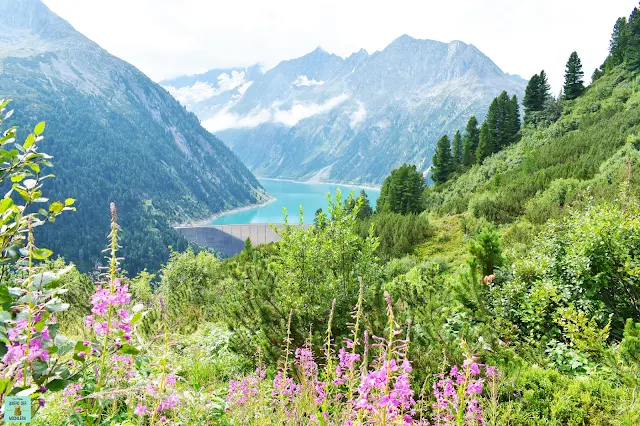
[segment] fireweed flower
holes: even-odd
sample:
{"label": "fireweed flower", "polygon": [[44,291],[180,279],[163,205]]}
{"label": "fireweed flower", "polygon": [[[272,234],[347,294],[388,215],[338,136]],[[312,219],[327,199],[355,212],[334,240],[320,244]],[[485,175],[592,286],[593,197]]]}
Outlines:
{"label": "fireweed flower", "polygon": [[147,407],[141,403],[138,403],[136,409],[134,410],[134,414],[138,416],[143,416],[149,412],[149,411],[148,407]]}
{"label": "fireweed flower", "polygon": [[[436,401],[433,405],[435,415],[436,425],[453,425],[464,419],[466,424],[477,424],[484,425],[481,408],[475,396],[482,395],[485,378],[481,377],[481,364],[478,364],[473,356],[469,356],[463,363],[462,368],[454,365],[447,376],[443,373],[439,374],[433,385],[433,391]],[[484,366],[485,377],[494,377],[499,374],[496,367]]]}

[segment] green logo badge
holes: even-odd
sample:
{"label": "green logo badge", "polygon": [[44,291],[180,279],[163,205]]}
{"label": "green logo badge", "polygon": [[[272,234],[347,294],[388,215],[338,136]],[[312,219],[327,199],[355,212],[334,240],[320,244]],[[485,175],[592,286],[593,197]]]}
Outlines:
{"label": "green logo badge", "polygon": [[31,398],[28,396],[5,396],[4,411],[4,419],[5,423],[29,423],[31,420]]}

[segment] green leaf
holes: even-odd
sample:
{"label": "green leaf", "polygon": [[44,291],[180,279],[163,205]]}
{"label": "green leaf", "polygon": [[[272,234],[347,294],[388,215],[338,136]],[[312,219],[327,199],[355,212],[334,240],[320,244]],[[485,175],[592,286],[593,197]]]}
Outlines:
{"label": "green leaf", "polygon": [[0,305],[7,303],[9,303],[14,299],[10,296],[8,288],[5,286],[0,286]]}
{"label": "green leaf", "polygon": [[63,303],[59,300],[56,300],[52,302],[54,303],[49,302],[45,305],[45,309],[50,312],[56,313],[57,312],[62,312],[68,310],[69,306],[71,306],[67,303]]}
{"label": "green leaf", "polygon": [[67,198],[65,201],[65,206],[69,206],[73,204],[74,204],[75,200],[76,199],[71,198]]}
{"label": "green leaf", "polygon": [[4,395],[5,393],[6,395],[8,389],[9,391],[11,387],[11,382],[10,380],[6,378],[2,378],[1,380],[0,378],[0,394]]}
{"label": "green leaf", "polygon": [[42,134],[45,129],[45,122],[40,122],[35,126],[34,131],[35,134],[38,135]]}
{"label": "green leaf", "polygon": [[50,250],[45,248],[39,248],[34,250],[33,249],[32,253],[35,258],[39,260],[43,260],[46,259],[52,255],[54,253]]}
{"label": "green leaf", "polygon": [[64,206],[61,202],[57,201],[53,203],[52,203],[49,208],[50,213],[57,214],[55,213],[59,213],[63,210]]}
{"label": "green leaf", "polygon": [[13,206],[14,206],[14,203],[12,199],[10,198],[5,198],[0,201],[0,214],[4,213],[7,210]]}
{"label": "green leaf", "polygon": [[139,350],[132,346],[127,344],[125,344],[121,346],[119,350],[122,353],[132,355],[137,355],[139,352]]}
{"label": "green leaf", "polygon": [[31,362],[32,372],[33,376],[37,379],[38,379],[43,376],[46,372],[48,368],[48,363],[44,361],[38,360]]}
{"label": "green leaf", "polygon": [[48,390],[53,392],[57,392],[62,390],[67,386],[68,382],[67,380],[59,379],[55,379],[45,384],[45,386]]}
{"label": "green leaf", "polygon": [[[26,149],[30,148],[35,142],[35,135],[33,134],[29,134],[26,139],[23,145],[23,148]],[[20,145],[15,145],[18,146]]]}
{"label": "green leaf", "polygon": [[74,342],[63,335],[62,334],[58,334],[54,337],[54,342],[57,347],[58,347],[58,351],[61,355],[70,351],[74,348]]}

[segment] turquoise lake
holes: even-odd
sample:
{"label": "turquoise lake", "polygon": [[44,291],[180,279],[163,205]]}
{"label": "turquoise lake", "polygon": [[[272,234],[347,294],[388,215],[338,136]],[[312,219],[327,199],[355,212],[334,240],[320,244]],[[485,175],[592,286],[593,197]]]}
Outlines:
{"label": "turquoise lake", "polygon": [[[274,223],[283,223],[282,209],[286,207],[290,223],[297,223],[299,219],[299,205],[303,206],[304,223],[313,223],[315,211],[320,208],[327,212],[327,193],[331,193],[334,198],[337,187],[341,189],[343,200],[347,197],[350,191],[355,191],[356,197],[362,188],[355,186],[336,184],[310,183],[303,183],[266,179],[259,179],[262,185],[276,200],[266,205],[222,216],[210,223],[216,225],[229,224]],[[373,209],[380,193],[379,189],[365,189]]]}

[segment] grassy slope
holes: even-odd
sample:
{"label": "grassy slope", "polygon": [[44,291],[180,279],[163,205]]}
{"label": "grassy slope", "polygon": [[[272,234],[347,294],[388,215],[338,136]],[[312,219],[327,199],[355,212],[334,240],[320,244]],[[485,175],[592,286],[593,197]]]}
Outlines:
{"label": "grassy slope", "polygon": [[[533,223],[561,214],[566,206],[588,202],[593,198],[615,198],[619,193],[620,183],[626,179],[627,157],[631,158],[633,175],[638,175],[638,155],[636,134],[640,133],[640,79],[633,77],[623,70],[616,69],[589,87],[585,94],[576,100],[565,103],[562,117],[550,126],[542,129],[524,128],[521,141],[485,160],[482,165],[476,165],[448,183],[430,193],[428,199],[429,210],[441,216],[470,211],[477,217],[482,217],[497,223],[508,223],[525,214]],[[636,189],[638,184],[632,181]]]}

